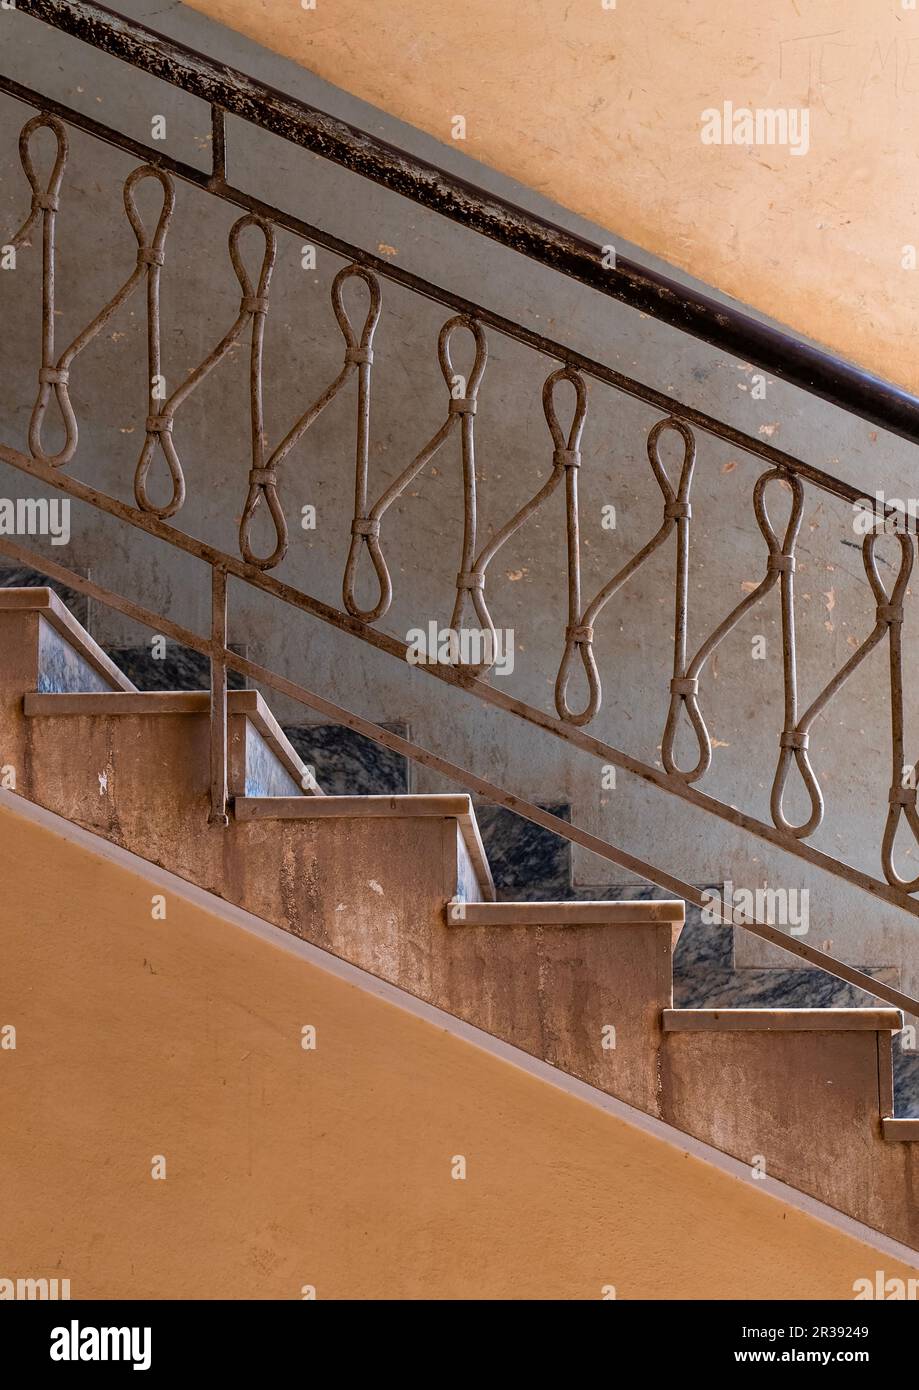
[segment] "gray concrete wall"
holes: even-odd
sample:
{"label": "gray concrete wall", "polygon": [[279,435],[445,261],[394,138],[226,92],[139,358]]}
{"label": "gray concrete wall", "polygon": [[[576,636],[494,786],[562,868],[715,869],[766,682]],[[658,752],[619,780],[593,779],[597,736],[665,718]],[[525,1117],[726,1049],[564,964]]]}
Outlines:
{"label": "gray concrete wall", "polygon": [[[919,922],[621,773],[615,789],[603,789],[599,763],[323,625],[233,584],[231,635],[260,660],[373,720],[407,719],[420,742],[536,801],[571,800],[574,821],[692,881],[810,888],[810,940],[861,964],[902,964],[905,984],[919,989]],[[914,449],[770,378],[764,400],[752,399],[750,368],[551,273],[251,127],[229,120],[230,178],[244,189],[757,435],[872,493],[918,495]],[[702,789],[766,819],[783,707],[778,591],[746,618],[711,661],[702,682],[702,706],[718,748]],[[210,114],[202,104],[23,16],[3,11],[3,70],[148,142],[154,115],[166,116],[166,151],[206,169],[209,161]],[[672,539],[606,608],[595,637],[605,701],[590,731],[653,763],[659,761],[672,657],[674,546]],[[889,777],[887,661],[882,647],[830,707],[812,735],[812,757],[829,804],[815,844],[877,875]],[[580,469],[584,596],[591,597],[660,524],[660,495],[646,461],[645,438],[657,415],[641,403],[594,383]],[[281,493],[293,541],[277,576],[338,607],[353,504],[355,387],[352,382],[284,464]],[[59,223],[58,350],[89,320],[134,266],[135,245],[121,209],[121,184],[135,161],[74,131]],[[800,697],[802,710],[873,626],[874,610],[848,508],[808,488],[797,568]],[[385,283],[372,388],[371,497],[378,496],[442,422],[446,399],[434,348],[447,311]],[[476,425],[481,540],[492,534],[549,475],[552,448],[541,410],[541,383],[556,364],[492,333]],[[141,291],[75,363],[70,383],[82,437],[71,473],[129,501],[146,411],[145,306]],[[170,391],[219,340],[236,316],[239,294],[225,245],[236,209],[180,184],[162,281],[164,371]],[[765,571],[765,547],[753,517],[751,495],[761,464],[701,435],[693,495],[690,652]],[[563,504],[558,494],[504,549],[489,569],[488,598],[496,623],[515,630],[516,670],[500,684],[514,695],[548,710],[566,622]],[[461,541],[462,497],[458,438],[454,438],[384,518],[383,539],[396,586],[393,607],[380,626],[402,638],[412,626],[449,621]],[[281,231],[266,334],[266,420],[272,447],[341,366],[341,340],[329,306],[329,285],[341,262],[320,249],[315,271],[301,268],[301,239]],[[178,525],[234,552],[249,466],[246,339],[179,411],[174,436],[185,465],[189,496]],[[600,240],[618,240],[527,191],[187,10],[121,0],[123,10],[155,27]],[[52,555],[181,623],[205,631],[210,606],[204,566],[117,522],[75,506],[72,543]],[[0,432],[5,442],[24,447],[39,358],[40,255],[36,246],[2,277]],[[3,97],[0,149],[0,227],[14,230],[29,206],[15,139],[30,110]],[[910,677],[917,616],[909,611],[905,631],[908,752],[915,753],[917,703]],[[147,637],[112,613],[94,611],[94,634],[106,645]],[[627,881],[631,876],[579,851],[576,872],[580,884]],[[9,468],[0,469],[0,496],[39,491]],[[751,938],[737,947],[742,962],[775,959]],[[318,508],[316,532],[296,527],[305,504]],[[774,486],[768,498],[783,525],[788,506]],[[602,507],[617,507],[617,530],[602,529]],[[271,696],[279,717],[309,719]],[[766,638],[766,661],[752,659],[755,636]],[[443,787],[419,769],[418,790]],[[919,871],[915,847],[904,868]]]}

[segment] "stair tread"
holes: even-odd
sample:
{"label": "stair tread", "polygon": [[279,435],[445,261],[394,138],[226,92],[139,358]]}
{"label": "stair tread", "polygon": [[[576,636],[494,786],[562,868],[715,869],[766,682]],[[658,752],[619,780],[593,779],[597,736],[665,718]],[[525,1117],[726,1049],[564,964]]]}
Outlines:
{"label": "stair tread", "polygon": [[0,611],[28,612],[35,611],[113,687],[112,694],[133,693],[136,688],[86,630],[52,589],[45,587],[24,587],[20,588],[0,588]]}
{"label": "stair tread", "polygon": [[445,909],[448,926],[600,925],[666,924],[681,925],[685,917],[685,904],[679,900],[643,900],[553,901],[514,901],[506,902],[447,904]]}
{"label": "stair tread", "polygon": [[885,1140],[896,1142],[919,1142],[919,1118],[907,1117],[887,1117],[882,1119],[882,1133]]}
{"label": "stair tread", "polygon": [[898,1031],[903,1025],[903,1014],[896,1008],[865,1008],[765,1009],[665,1009],[662,1015],[663,1031],[728,1031],[751,1030],[776,1031]]}
{"label": "stair tread", "polygon": [[299,798],[281,797],[236,798],[237,819],[263,818],[277,819],[319,815],[334,816],[366,815],[371,816],[443,816],[474,815],[471,798],[466,794],[435,794],[396,793],[368,795],[331,795],[324,797],[322,805],[304,807]]}

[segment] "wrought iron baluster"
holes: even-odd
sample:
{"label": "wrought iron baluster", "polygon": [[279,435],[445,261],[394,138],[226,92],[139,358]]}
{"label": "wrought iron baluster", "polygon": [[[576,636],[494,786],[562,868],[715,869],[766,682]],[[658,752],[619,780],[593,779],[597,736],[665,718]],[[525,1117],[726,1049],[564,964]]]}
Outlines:
{"label": "wrought iron baluster", "polygon": [[901,816],[905,817],[915,839],[919,842],[919,819],[916,783],[919,763],[914,764],[910,771],[909,785],[905,785],[907,769],[904,759],[904,741],[902,643],[903,603],[913,565],[915,540],[912,535],[899,535],[902,566],[889,596],[877,570],[875,554],[877,533],[870,533],[865,537],[864,552],[866,572],[877,603],[877,626],[884,624],[889,635],[889,661],[891,736],[891,784],[888,796],[888,809],[882,838],[881,857],[883,871],[889,883],[909,893],[919,891],[919,874],[911,880],[902,879],[893,862],[895,841]]}
{"label": "wrought iron baluster", "polygon": [[[327,406],[338,394],[357,368],[358,374],[357,474],[366,490],[367,459],[369,444],[370,375],[373,361],[372,341],[381,311],[381,292],[377,278],[362,267],[354,265],[342,268],[333,281],[331,295],[334,313],[345,342],[344,363],[336,378],[302,414],[265,463],[263,431],[260,423],[256,430],[255,419],[261,420],[261,339],[259,335],[257,351],[253,340],[252,392],[253,412],[253,466],[249,476],[249,489],[240,526],[240,551],[245,560],[263,570],[275,567],[286,555],[289,539],[287,523],[277,493],[279,466]],[[360,339],[356,336],[343,302],[343,286],[352,277],[362,280],[368,287],[370,302]],[[251,530],[253,518],[263,498],[270,512],[276,535],[275,549],[266,557],[257,557],[251,547]]]}
{"label": "wrought iron baluster", "polygon": [[225,827],[229,824],[227,812],[228,788],[228,710],[226,648],[227,638],[227,570],[215,565],[212,569],[211,604],[211,637],[209,645],[210,683],[209,718],[210,760],[210,776],[211,782],[209,823]]}
{"label": "wrought iron baluster", "polygon": [[[778,764],[772,799],[772,812],[775,823],[797,836],[806,837],[819,825],[823,815],[823,798],[810,762],[808,749],[809,735],[797,727],[797,656],[794,601],[795,548],[803,512],[803,486],[796,480],[798,491],[792,485],[793,501],[781,554],[776,554],[777,538],[768,518],[764,488],[754,495],[754,504],[759,525],[764,535],[771,539],[769,565],[771,571],[778,572],[780,585],[782,637],[784,715]],[[796,828],[786,820],[782,807],[782,795],[793,757],[812,807],[808,819]]]}
{"label": "wrought iron baluster", "polygon": [[[454,387],[459,378],[454,370],[450,354],[449,335],[444,341],[443,354],[447,364],[445,373],[451,386],[450,413],[458,413],[461,418],[461,444],[463,499],[463,537],[460,567],[456,577],[456,595],[449,628],[456,633],[460,625],[467,595],[472,594],[475,609],[475,596],[480,592],[485,577],[473,569],[477,538],[477,488],[475,468],[475,418],[477,403],[475,395],[470,396],[465,388],[462,397],[454,395]],[[495,631],[491,625],[492,638]],[[457,660],[454,664],[463,664]]]}
{"label": "wrought iron baluster", "polygon": [[[870,532],[863,542],[863,563],[877,604],[875,625],[872,631],[819,694],[790,731],[797,737],[795,743],[783,733],[780,754],[771,795],[771,811],[775,825],[798,838],[807,838],[823,823],[824,799],[809,759],[809,736],[813,723],[854,672],[889,632],[895,642],[894,625],[902,621],[902,604],[913,562],[912,538],[899,536],[901,552],[900,570],[889,599],[876,568],[875,549],[878,535]],[[796,758],[806,785],[813,785],[812,814],[805,823],[796,827],[788,821],[783,812],[782,802],[792,755]],[[899,730],[899,766],[902,766],[902,710],[898,719],[893,705],[892,721]],[[899,670],[899,653],[891,650]]]}
{"label": "wrought iron baluster", "polygon": [[[78,425],[69,394],[70,369],[75,358],[98,334],[133,294],[141,280],[162,264],[163,245],[174,205],[174,191],[169,176],[151,166],[141,166],[130,174],[124,184],[123,196],[125,211],[138,245],[137,263],[132,273],[94,318],[77,336],[55,362],[53,342],[54,294],[54,220],[45,223],[46,267],[43,313],[44,320],[42,366],[39,373],[39,389],[29,424],[29,445],[32,456],[54,468],[59,468],[72,461],[78,445]],[[163,203],[152,239],[149,243],[134,200],[134,188],[145,178],[156,178],[163,190]],[[64,424],[66,442],[57,453],[50,455],[43,450],[42,431],[52,389]]]}
{"label": "wrought iron baluster", "polygon": [[[685,592],[685,563],[679,560],[684,546],[688,549],[688,526],[691,513],[689,497],[696,456],[695,442],[691,430],[681,421],[670,418],[658,422],[649,433],[647,447],[649,462],[664,499],[664,512],[661,526],[655,534],[608,582],[582,612],[580,606],[580,586],[577,490],[572,469],[568,470],[569,619],[564,652],[556,679],[555,702],[559,716],[577,727],[590,722],[599,710],[602,698],[602,687],[593,651],[594,625],[606,605],[640,567],[664,542],[676,526],[680,527],[681,549],[678,553],[678,569]],[[661,435],[668,430],[674,430],[683,440],[684,451],[677,490],[672,487],[659,455],[658,446]],[[576,650],[579,654],[588,682],[587,702],[580,713],[571,710],[567,698],[567,689]]]}
{"label": "wrought iron baluster", "polygon": [[[170,438],[171,416],[167,423],[157,414],[162,373],[160,306],[160,285],[161,271],[164,261],[163,243],[169,218],[174,208],[174,190],[172,182],[166,175],[161,175],[164,191],[164,214],[168,200],[168,215],[157,231],[153,246],[145,255],[148,266],[147,289],[147,336],[149,403],[145,429],[145,440],[158,436],[169,471],[172,485],[172,497],[167,505],[157,508],[151,505],[147,509],[164,518],[177,512],[184,502],[185,492],[184,476]],[[143,499],[141,506],[147,503],[145,487],[147,469],[137,490]]]}
{"label": "wrought iron baluster", "polygon": [[[366,511],[369,481],[370,400],[373,357],[372,343],[374,330],[379,319],[381,304],[381,288],[378,278],[365,271],[363,277],[368,285],[371,295],[371,312],[366,320],[359,344],[353,344],[353,335],[348,340],[348,349],[352,361],[356,361],[358,366],[358,425],[356,442],[354,518],[363,517]],[[351,550],[355,550],[355,566],[360,544],[359,538],[352,532]],[[355,274],[359,268],[354,267]]]}
{"label": "wrought iron baluster", "polygon": [[[555,445],[552,470],[548,479],[483,548],[469,569],[458,576],[457,598],[450,626],[456,629],[461,619],[465,595],[469,592],[476,616],[490,636],[492,657],[478,663],[456,662],[457,665],[480,676],[493,665],[497,648],[495,625],[485,599],[486,574],[488,566],[503,546],[539,508],[557,488],[568,467],[576,466],[574,459],[580,460],[579,445],[587,411],[586,385],[582,377],[571,368],[560,368],[550,374],[544,384],[542,394],[543,409]],[[574,416],[566,445],[554,408],[553,395],[556,385],[563,380],[574,385],[576,396]]]}
{"label": "wrought iron baluster", "polygon": [[[441,328],[438,340],[438,361],[450,395],[446,420],[414,459],[389,486],[370,510],[366,510],[366,487],[359,482],[356,491],[357,509],[352,525],[352,539],[343,580],[343,601],[349,613],[364,622],[373,623],[387,612],[392,601],[392,581],[380,543],[380,523],[386,512],[443,446],[461,417],[464,421],[462,433],[464,469],[464,493],[467,522],[465,536],[474,535],[475,499],[466,486],[469,474],[470,445],[472,440],[471,417],[476,413],[478,392],[487,362],[487,346],[484,330],[476,321],[460,315],[450,319]],[[459,327],[472,333],[475,345],[473,365],[461,396],[453,395],[458,380],[449,350],[451,337]],[[362,609],[357,603],[354,587],[361,543],[366,544],[373,563],[379,588],[378,602],[372,609]]]}
{"label": "wrought iron baluster", "polygon": [[[567,708],[565,698],[572,643],[576,643],[593,692],[595,671],[590,650],[587,626],[579,627],[581,601],[580,546],[578,502],[578,471],[581,465],[581,440],[587,412],[586,385],[580,375],[567,371],[552,373],[545,384],[543,398],[544,412],[553,443],[553,465],[559,476],[563,474],[565,481],[568,611],[565,652],[555,685],[555,700],[560,713]],[[554,404],[554,385],[563,378],[575,385],[576,397],[575,410],[567,438],[562,431]],[[587,641],[582,644],[582,635]]]}
{"label": "wrought iron baluster", "polygon": [[[181,507],[185,494],[184,472],[173,438],[174,419],[179,408],[211,371],[220,363],[240,337],[248,323],[254,319],[263,322],[268,305],[268,290],[276,252],[276,239],[272,225],[248,213],[234,224],[229,232],[228,246],[231,263],[241,289],[241,301],[235,322],[218,344],[162,404],[153,398],[151,384],[151,411],[146,421],[145,441],[136,467],[134,483],[135,498],[140,509],[162,519],[172,515]],[[265,248],[256,292],[241,257],[239,242],[242,232],[249,226],[257,228],[264,238]],[[173,483],[172,498],[162,506],[156,505],[149,497],[147,485],[157,446],[161,449]],[[155,336],[158,343],[158,317]]]}
{"label": "wrought iron baluster", "polygon": [[[710,768],[712,753],[711,742],[698,701],[698,684],[701,673],[710,655],[737,625],[743,616],[771,590],[781,575],[783,579],[783,595],[787,592],[791,601],[794,592],[786,584],[794,568],[794,550],[803,510],[803,486],[797,477],[788,475],[781,469],[774,469],[760,476],[755,485],[753,496],[756,519],[767,544],[767,569],[763,580],[737,604],[700,647],[687,667],[676,673],[671,684],[671,699],[662,742],[662,761],[667,772],[689,782],[697,781]],[[792,509],[781,546],[765,511],[764,494],[766,486],[773,480],[785,481],[792,490]],[[700,755],[694,767],[685,771],[676,764],[674,747],[680,711],[684,704],[697,740]],[[793,710],[788,709],[788,675],[786,666],[786,730],[794,728]]]}

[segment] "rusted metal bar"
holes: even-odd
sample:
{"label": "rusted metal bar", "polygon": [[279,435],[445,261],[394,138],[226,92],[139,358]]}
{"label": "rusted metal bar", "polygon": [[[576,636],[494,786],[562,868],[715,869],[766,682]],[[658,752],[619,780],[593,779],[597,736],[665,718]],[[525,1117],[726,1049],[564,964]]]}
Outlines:
{"label": "rusted metal bar", "polygon": [[212,187],[226,182],[227,171],[226,154],[226,132],[225,113],[218,105],[211,105],[212,138],[212,171],[210,183]]}
{"label": "rusted metal bar", "polygon": [[[416,294],[440,304],[607,385],[775,467],[785,469],[851,505],[864,500],[864,491],[845,483],[825,471],[628,376],[568,346],[491,311],[487,307],[419,277],[229,184],[213,185],[212,176],[0,74],[0,89],[15,99],[46,112],[160,170],[289,231]],[[919,531],[919,520],[887,505],[883,510],[906,530]]]}
{"label": "rusted metal bar", "polygon": [[749,315],[731,302],[718,301],[620,255],[609,268],[603,247],[321,111],[90,0],[17,0],[17,9],[204,100],[304,148],[596,290],[672,326],[916,444],[919,440],[919,399],[844,360]]}
{"label": "rusted metal bar", "polygon": [[[700,791],[683,779],[651,765],[565,721],[509,695],[461,668],[440,664],[414,666],[413,670],[464,690],[485,703],[523,719],[559,739],[747,832],[853,885],[919,919],[919,902],[894,886],[814,848],[780,829]],[[405,663],[408,645],[311,596],[162,521],[0,443],[0,460],[148,533],[209,564],[223,566],[228,573]],[[19,549],[0,537],[0,552],[17,553]]]}
{"label": "rusted metal bar", "polygon": [[209,723],[210,729],[210,808],[209,823],[224,826],[228,825],[227,806],[228,797],[227,688],[227,573],[225,567],[213,566],[211,572],[211,640],[209,645],[210,679]]}

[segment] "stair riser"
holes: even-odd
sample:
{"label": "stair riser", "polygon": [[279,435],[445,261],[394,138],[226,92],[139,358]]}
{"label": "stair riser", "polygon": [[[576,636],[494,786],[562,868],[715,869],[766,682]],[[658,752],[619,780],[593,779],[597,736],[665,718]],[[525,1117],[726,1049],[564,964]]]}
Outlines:
{"label": "stair riser", "polygon": [[672,998],[672,957],[680,927],[667,924],[537,926],[449,927],[447,939],[439,938],[433,1003],[567,1072],[651,1114],[660,1114],[661,1012]]}
{"label": "stair riser", "polygon": [[[202,715],[158,715],[19,718],[24,730],[23,782],[16,789],[53,810],[66,803],[81,823],[101,830],[126,816],[142,822],[145,834],[169,834],[167,819],[188,819],[187,830],[196,835],[201,823],[201,798],[205,798],[204,820],[209,796],[209,723]],[[292,777],[244,715],[229,715],[227,731],[229,795],[296,793],[298,789]],[[161,814],[165,805],[170,807],[168,818]]]}
{"label": "stair riser", "polygon": [[919,1146],[884,1143],[879,1119],[889,1082],[890,1033],[862,1032],[714,1032],[665,1033],[662,1049],[663,1119],[755,1167],[756,1155],[764,1157],[767,1176],[786,1181],[851,1216],[913,1247],[919,1246]]}
{"label": "stair riser", "polygon": [[457,823],[453,818],[401,816],[389,819],[367,818],[232,822],[226,833],[222,890],[225,897],[295,934],[430,1001],[436,976],[437,944],[447,932],[442,923],[444,895],[468,890],[478,900],[478,884],[467,874],[462,885],[465,848]]}
{"label": "stair riser", "polygon": [[102,693],[134,688],[49,589],[1,590],[0,591],[0,762],[16,767],[18,779],[21,775],[26,749],[26,732],[21,719],[23,697],[27,692],[58,693]]}
{"label": "stair riser", "polygon": [[15,767],[18,790],[25,774],[28,743],[27,731],[22,718],[22,698],[26,691],[62,692],[66,691],[107,692],[113,687],[37,610],[9,611],[0,609],[0,756],[0,765]]}

